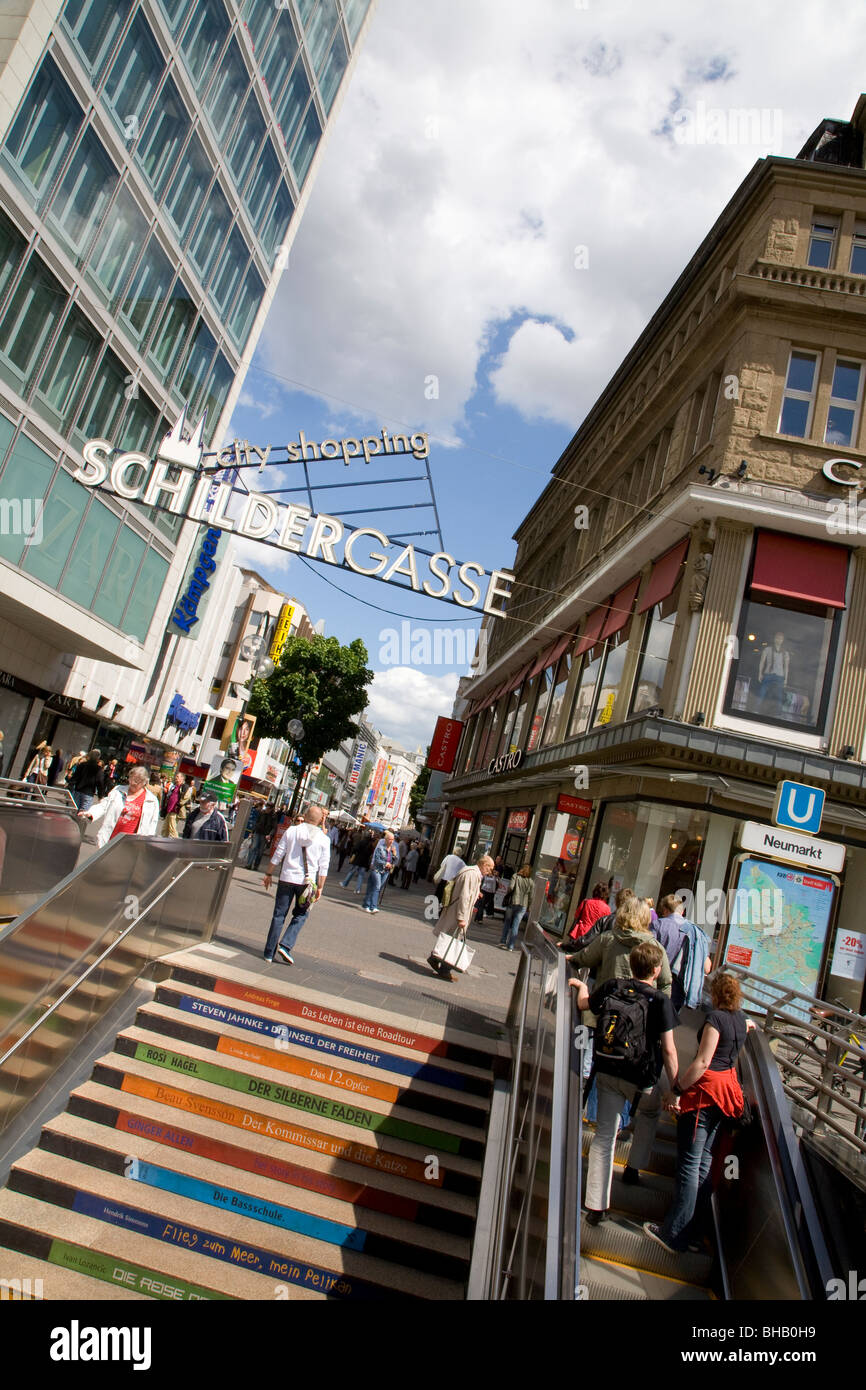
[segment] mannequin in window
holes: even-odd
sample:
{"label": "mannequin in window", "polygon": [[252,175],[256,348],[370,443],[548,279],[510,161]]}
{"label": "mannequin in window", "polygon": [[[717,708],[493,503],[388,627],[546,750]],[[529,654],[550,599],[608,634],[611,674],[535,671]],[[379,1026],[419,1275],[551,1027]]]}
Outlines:
{"label": "mannequin in window", "polygon": [[785,691],[788,684],[790,664],[790,654],[785,645],[785,634],[780,631],[774,634],[773,643],[764,647],[761,653],[758,672],[759,684],[759,693],[762,713],[781,713]]}

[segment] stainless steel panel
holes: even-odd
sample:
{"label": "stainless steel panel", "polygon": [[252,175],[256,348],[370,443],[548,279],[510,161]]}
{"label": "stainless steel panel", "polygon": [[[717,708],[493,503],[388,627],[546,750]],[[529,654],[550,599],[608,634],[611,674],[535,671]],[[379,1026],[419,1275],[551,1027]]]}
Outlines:
{"label": "stainless steel panel", "polygon": [[44,797],[32,794],[56,791],[52,789],[26,787],[26,792],[17,793],[18,784],[3,783],[0,787],[0,918],[16,917],[33,905],[74,870],[80,853],[81,831],[76,809],[68,792],[56,795],[50,805]]}

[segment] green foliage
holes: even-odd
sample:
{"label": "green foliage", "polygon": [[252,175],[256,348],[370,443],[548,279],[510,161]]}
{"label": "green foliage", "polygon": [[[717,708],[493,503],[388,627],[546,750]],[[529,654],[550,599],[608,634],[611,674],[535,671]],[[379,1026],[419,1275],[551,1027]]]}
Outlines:
{"label": "green foliage", "polygon": [[254,681],[247,709],[257,717],[256,736],[290,739],[287,728],[291,720],[300,719],[305,733],[296,748],[305,765],[317,761],[326,753],[339,747],[342,741],[358,734],[359,726],[352,717],[364,711],[367,701],[367,688],[373,677],[373,671],[367,668],[368,652],[363,642],[358,638],[343,647],[337,638],[315,635],[310,639],[294,636],[287,640],[277,667],[269,678]]}
{"label": "green foliage", "polygon": [[[431,769],[425,766],[418,775],[410,791],[408,806],[408,819],[413,821],[422,806],[427,794],[431,773]],[[429,757],[429,745],[427,752]]]}

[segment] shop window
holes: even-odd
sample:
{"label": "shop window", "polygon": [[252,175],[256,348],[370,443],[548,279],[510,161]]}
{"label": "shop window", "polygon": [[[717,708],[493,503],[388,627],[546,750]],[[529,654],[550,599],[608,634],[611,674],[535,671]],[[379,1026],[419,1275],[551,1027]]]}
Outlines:
{"label": "shop window", "polygon": [[528,860],[528,849],[532,838],[535,816],[533,808],[515,808],[508,811],[501,850],[504,867],[508,872],[507,877],[513,876]]}
{"label": "shop window", "polygon": [[73,546],[74,540],[91,494],[89,489],[76,482],[64,469],[59,469],[46,499],[42,516],[42,542],[27,547],[21,561],[21,567],[34,577],[52,588],[56,589]]}
{"label": "shop window", "polygon": [[245,270],[251,258],[250,252],[240,231],[235,226],[228,240],[218,265],[210,291],[210,295],[222,318],[226,315],[238,289]]}
{"label": "shop window", "polygon": [[190,410],[194,415],[198,412],[202,396],[206,389],[216,346],[214,336],[204,322],[200,319],[183,370],[179,377],[178,388],[184,401],[189,403]]}
{"label": "shop window", "polygon": [[468,862],[474,863],[485,854],[491,854],[500,813],[495,812],[485,812],[477,817],[474,834],[469,852],[470,858]]}
{"label": "shop window", "polygon": [[226,198],[218,184],[214,184],[190,244],[190,254],[194,264],[199,272],[202,282],[206,281],[220,251],[224,247],[232,220],[230,208]]}
{"label": "shop window", "polygon": [[500,727],[500,701],[495,701],[490,710],[485,739],[480,752],[480,764],[482,768],[486,767],[492,758],[497,744]]}
{"label": "shop window", "polygon": [[814,267],[827,269],[832,268],[835,258],[835,249],[838,232],[838,223],[835,219],[824,217],[818,217],[812,222],[807,260],[807,264]]}
{"label": "shop window", "polygon": [[667,670],[675,627],[679,598],[679,586],[666,599],[654,606],[648,614],[644,629],[642,650],[635,683],[630,712],[635,713],[661,705],[662,690]]}
{"label": "shop window", "polygon": [[294,210],[294,203],[286,182],[281,181],[275,198],[268,212],[260,238],[268,259],[273,260],[288,229]]}
{"label": "shop window", "polygon": [[83,114],[55,63],[48,55],[43,61],[23,101],[19,112],[5,143],[5,148],[19,172],[29,184],[36,195],[40,195],[47,189],[63,162],[83,119]]}
{"label": "shop window", "polygon": [[112,439],[125,403],[125,390],[129,374],[125,366],[108,348],[98,365],[76,427],[85,439],[99,438]]}
{"label": "shop window", "polygon": [[511,736],[513,729],[519,701],[519,690],[514,690],[507,698],[503,716],[501,737],[495,750],[493,756],[497,756],[513,751],[511,747]]}
{"label": "shop window", "polygon": [[147,237],[147,221],[126,187],[120,187],[89,257],[88,268],[111,298],[122,289]]}
{"label": "shop window", "polygon": [[278,10],[277,27],[260,62],[261,71],[275,109],[287,77],[298,52],[298,42],[290,15],[287,9]]}
{"label": "shop window", "polygon": [[830,692],[840,614],[843,607],[847,553],[843,548],[789,538],[774,533],[758,532],[751,577],[743,605],[725,700],[725,712],[813,733],[823,729]]}
{"label": "shop window", "polygon": [[548,808],[544,813],[535,861],[535,877],[543,877],[545,884],[544,898],[539,915],[539,925],[555,934],[562,934],[572,919],[577,870],[586,834],[587,820]]}
{"label": "shop window", "polygon": [[530,752],[540,745],[543,728],[553,685],[553,669],[549,665],[540,674],[538,679],[536,702],[526,744],[526,751]]}
{"label": "shop window", "polygon": [[243,18],[248,30],[254,48],[260,49],[269,34],[276,15],[281,12],[274,7],[273,0],[246,0],[243,10]]}
{"label": "shop window", "polygon": [[144,341],[168,299],[169,290],[174,273],[171,263],[154,234],[148,243],[123,303],[121,312],[131,327],[136,338]]}
{"label": "shop window", "polygon": [[548,746],[557,741],[560,728],[563,708],[571,670],[571,657],[569,653],[565,653],[560,660],[553,685],[546,722],[543,735],[543,746]]}
{"label": "shop window", "polygon": [[699,876],[708,824],[708,814],[690,808],[650,802],[609,804],[605,807],[597,837],[591,870],[586,879],[587,883],[605,882],[612,898],[622,888],[629,888],[640,897],[652,897],[656,903],[669,893],[684,889],[693,892]]}
{"label": "shop window", "polygon": [[180,240],[184,242],[198,215],[211,184],[213,172],[210,162],[197,135],[193,134],[187,145],[164,202],[164,209],[177,230]]}
{"label": "shop window", "polygon": [[242,350],[264,296],[265,288],[264,284],[255,268],[251,265],[246,276],[228,325],[231,338],[238,349]]}
{"label": "shop window", "polygon": [[311,95],[311,87],[302,58],[299,57],[289,80],[279,100],[274,102],[275,115],[287,148],[293,139]]}
{"label": "shop window", "polygon": [[140,164],[158,199],[162,197],[169,179],[174,173],[191,126],[189,115],[174,81],[169,77],[162,86],[157,104],[146,125],[136,152]]}
{"label": "shop window", "polygon": [[256,234],[260,234],[262,218],[272,199],[280,181],[280,168],[278,158],[269,139],[264,145],[257,158],[254,173],[244,196],[244,201]]}
{"label": "shop window", "polygon": [[73,156],[51,205],[50,214],[52,220],[75,253],[81,255],[102,219],[118,181],[117,172],[94,132],[87,130]]}
{"label": "shop window", "polygon": [[222,0],[198,0],[193,7],[192,19],[181,40],[181,50],[194,85],[199,93],[216,69],[219,55],[229,31],[229,20]]}
{"label": "shop window", "polygon": [[806,437],[810,434],[817,387],[819,354],[815,353],[792,350],[790,357],[778,429],[778,433],[798,437]]}
{"label": "shop window", "polygon": [[74,416],[81,391],[87,383],[101,344],[101,338],[83,315],[73,306],[67,316],[51,354],[39,380],[37,394],[50,411],[56,425],[64,432]]}
{"label": "shop window", "polygon": [[[25,435],[20,433],[0,478],[0,500],[6,504],[7,513],[14,523],[17,513],[21,520],[20,526],[12,524],[0,529],[0,556],[13,564],[19,564],[28,538],[24,526],[25,513],[31,528],[38,514],[36,504],[45,501],[57,462]],[[3,447],[7,447],[11,433],[11,427],[5,417],[0,417],[1,435]]]}
{"label": "shop window", "polygon": [[85,66],[97,83],[107,59],[111,53],[132,9],[132,0],[67,0],[62,16],[62,21],[73,39]]}
{"label": "shop window", "polygon": [[604,643],[597,643],[584,655],[583,664],[576,688],[568,729],[568,738],[576,737],[585,733],[589,727],[591,716],[596,704],[595,696],[606,648]]}
{"label": "shop window", "polygon": [[169,300],[155,336],[150,355],[158,366],[164,379],[172,375],[186,342],[189,331],[196,317],[196,309],[190,293],[179,277],[172,288]]}
{"label": "shop window", "polygon": [[[228,165],[237,189],[243,190],[251,171],[256,170],[253,186],[260,182],[261,168],[258,161],[258,154],[266,136],[266,126],[255,96],[251,91],[228,152]],[[270,197],[278,181],[278,174],[270,191]],[[264,148],[270,150],[269,141]],[[259,196],[264,196],[261,186]]]}
{"label": "shop window", "polygon": [[354,44],[369,7],[370,0],[343,0],[343,8],[351,40]]}
{"label": "shop window", "polygon": [[850,274],[866,275],[866,223],[856,223],[852,241],[849,269]]}
{"label": "shop window", "polygon": [[0,727],[5,735],[0,748],[0,776],[8,777],[18,748],[19,741],[32,705],[32,698],[17,693],[5,687],[0,687]]}
{"label": "shop window", "polygon": [[478,717],[479,723],[479,732],[473,756],[473,770],[478,770],[482,765],[483,754],[486,747],[488,733],[493,712],[489,709],[480,713]]}
{"label": "shop window", "polygon": [[159,411],[152,401],[140,390],[138,396],[129,399],[126,415],[119,434],[118,447],[125,451],[137,451],[147,453],[149,444],[153,438],[159,415]]}
{"label": "shop window", "polygon": [[62,286],[47,269],[36,255],[32,254],[9,304],[0,321],[0,352],[17,376],[18,384],[29,382],[48,341],[65,309],[67,296]]}
{"label": "shop window", "polygon": [[338,30],[335,36],[326,62],[320,78],[320,90],[326,115],[330,112],[348,63],[348,55],[342,34]]}
{"label": "shop window", "polygon": [[471,834],[473,825],[473,820],[461,818],[457,820],[457,825],[451,850],[449,852],[464,859]]}
{"label": "shop window", "polygon": [[860,362],[838,359],[834,368],[827,422],[824,438],[825,443],[837,446],[856,447],[858,434],[863,391],[863,366]]}
{"label": "shop window", "polygon": [[216,75],[207,95],[205,106],[219,142],[223,141],[231,128],[250,84],[250,77],[241,55],[237,42],[233,38],[226,53],[222,58]]}
{"label": "shop window", "polygon": [[93,613],[115,627],[119,627],[146,549],[146,541],[128,526],[124,525],[120,528],[114,547],[102,576],[98,591],[92,605]]}
{"label": "shop window", "polygon": [[525,680],[521,689],[516,713],[514,718],[514,722],[509,741],[509,751],[516,751],[523,747],[523,740],[529,711],[534,693],[535,683],[528,679]]}
{"label": "shop window", "polygon": [[321,0],[313,13],[310,22],[305,25],[308,49],[314,69],[320,75],[331,37],[338,22],[338,14],[336,0]]}
{"label": "shop window", "polygon": [[142,642],[146,639],[150,624],[164,584],[169,567],[168,561],[151,548],[145,556],[135,583],[121,626],[122,630]]}
{"label": "shop window", "polygon": [[608,639],[606,653],[602,661],[598,691],[591,721],[591,728],[603,727],[611,722],[616,701],[622,681],[628,647],[630,624]]}
{"label": "shop window", "polygon": [[321,138],[321,125],[315,108],[311,102],[304,117],[292,149],[292,165],[299,189],[306,177]]}
{"label": "shop window", "polygon": [[113,110],[119,125],[127,138],[135,138],[137,127],[145,120],[165,69],[164,59],[147,22],[139,10],[130,28],[108,75],[103,94],[105,101]]}
{"label": "shop window", "polygon": [[84,608],[91,607],[109,553],[120,526],[119,518],[97,498],[93,497],[71,555],[59,591]]}

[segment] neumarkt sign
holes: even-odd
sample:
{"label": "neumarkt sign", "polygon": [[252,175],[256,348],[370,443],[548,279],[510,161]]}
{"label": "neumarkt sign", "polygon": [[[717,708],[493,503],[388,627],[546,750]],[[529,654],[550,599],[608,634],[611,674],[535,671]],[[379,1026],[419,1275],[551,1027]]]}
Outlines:
{"label": "neumarkt sign", "polygon": [[[487,570],[476,561],[461,562],[443,550],[430,556],[409,543],[393,541],[376,527],[349,528],[336,516],[313,512],[307,505],[281,503],[263,491],[238,495],[230,482],[215,481],[214,472],[231,466],[233,460],[220,454],[208,455],[208,464],[203,467],[203,417],[188,442],[183,436],[185,409],[171,431],[164,437],[155,460],[139,452],[116,452],[108,439],[88,440],[82,451],[84,461],[73,476],[89,488],[108,488],[122,499],[167,508],[170,513],[205,524],[213,531],[228,532],[385,582],[402,577],[413,590],[442,601],[494,615],[504,613],[500,602],[509,599],[514,575],[510,570]],[[373,436],[363,441],[324,441],[358,445],[363,459],[372,453]],[[254,450],[264,465],[271,450]],[[347,465],[354,451],[338,449]],[[426,436],[411,435],[420,450]]]}

